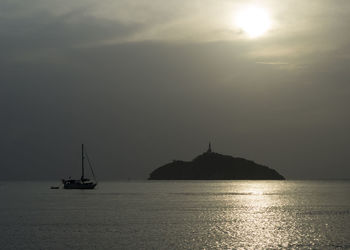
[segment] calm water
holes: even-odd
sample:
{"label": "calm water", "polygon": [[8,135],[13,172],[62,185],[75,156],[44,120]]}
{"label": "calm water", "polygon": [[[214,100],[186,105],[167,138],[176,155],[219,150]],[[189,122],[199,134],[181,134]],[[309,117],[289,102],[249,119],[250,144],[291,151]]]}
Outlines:
{"label": "calm water", "polygon": [[218,249],[237,248],[248,249],[284,248],[303,249],[350,249],[350,181],[221,181],[157,182],[145,181],[143,182],[101,182],[96,190],[52,190],[48,188],[56,183],[40,182],[0,182],[0,249]]}

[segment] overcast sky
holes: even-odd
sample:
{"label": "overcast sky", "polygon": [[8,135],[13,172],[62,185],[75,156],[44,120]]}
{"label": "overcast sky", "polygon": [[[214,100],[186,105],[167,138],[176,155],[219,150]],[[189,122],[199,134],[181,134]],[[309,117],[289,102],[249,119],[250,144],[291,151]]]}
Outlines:
{"label": "overcast sky", "polygon": [[[1,179],[58,179],[69,176],[80,177],[80,144],[85,143],[99,179],[147,178],[152,170],[174,159],[190,160],[207,149],[207,144],[211,140],[214,152],[243,157],[274,168],[288,179],[331,178],[350,178],[349,156],[350,144],[350,81],[350,0],[293,1],[289,0],[244,1],[214,0],[68,0],[0,0],[0,115],[0,153]],[[253,4],[267,11],[272,25],[261,37],[252,38],[234,24],[235,16],[246,4]]]}

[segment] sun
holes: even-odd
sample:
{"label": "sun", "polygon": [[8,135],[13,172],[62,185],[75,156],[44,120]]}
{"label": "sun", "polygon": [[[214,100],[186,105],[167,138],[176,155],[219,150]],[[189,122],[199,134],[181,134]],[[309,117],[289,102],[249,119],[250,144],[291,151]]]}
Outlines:
{"label": "sun", "polygon": [[240,29],[246,33],[250,38],[255,38],[261,36],[269,30],[271,26],[271,23],[270,18],[267,11],[263,8],[256,6],[249,6],[238,11],[235,16],[235,25]]}

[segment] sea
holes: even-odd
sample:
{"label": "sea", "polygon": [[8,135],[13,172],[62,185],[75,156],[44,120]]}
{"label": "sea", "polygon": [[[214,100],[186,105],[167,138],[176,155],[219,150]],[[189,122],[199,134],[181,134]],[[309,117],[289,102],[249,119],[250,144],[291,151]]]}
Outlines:
{"label": "sea", "polygon": [[0,249],[82,249],[86,250],[93,249],[350,249],[350,181],[291,181],[128,181],[100,182],[95,190],[77,190],[49,189],[53,185],[58,185],[58,182],[0,182]]}

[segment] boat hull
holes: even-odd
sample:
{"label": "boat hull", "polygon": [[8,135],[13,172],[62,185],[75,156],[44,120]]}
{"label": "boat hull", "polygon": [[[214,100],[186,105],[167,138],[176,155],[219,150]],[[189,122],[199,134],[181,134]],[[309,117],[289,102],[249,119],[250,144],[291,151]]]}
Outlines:
{"label": "boat hull", "polygon": [[82,182],[79,180],[62,180],[64,189],[94,189],[96,187],[97,183],[91,182]]}

